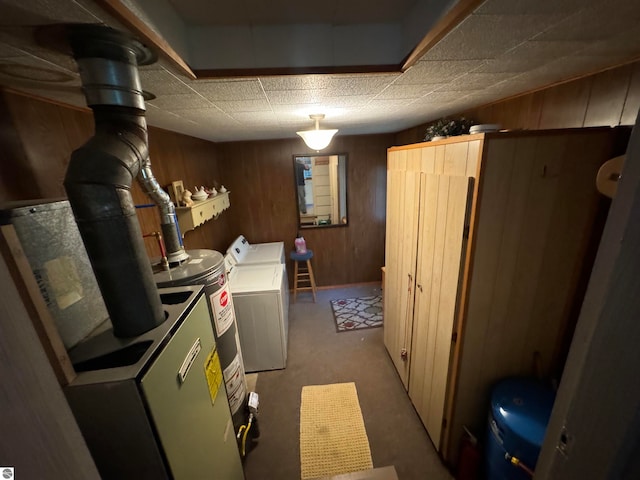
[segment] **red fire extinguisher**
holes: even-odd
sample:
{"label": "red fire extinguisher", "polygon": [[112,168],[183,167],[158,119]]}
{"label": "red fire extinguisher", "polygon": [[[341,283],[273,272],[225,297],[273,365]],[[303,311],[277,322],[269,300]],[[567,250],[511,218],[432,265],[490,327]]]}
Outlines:
{"label": "red fire extinguisher", "polygon": [[479,450],[477,438],[469,432],[469,430],[465,427],[465,433],[461,442],[458,462],[456,470],[456,480],[476,480],[479,478],[481,463],[481,455]]}

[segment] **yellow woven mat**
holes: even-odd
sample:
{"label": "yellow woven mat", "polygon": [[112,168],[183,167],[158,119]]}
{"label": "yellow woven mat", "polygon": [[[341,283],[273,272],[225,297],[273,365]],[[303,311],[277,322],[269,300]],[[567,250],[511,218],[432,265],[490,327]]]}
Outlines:
{"label": "yellow woven mat", "polygon": [[300,419],[300,438],[301,476],[303,480],[364,470],[373,468],[369,444],[358,400],[355,383],[325,385],[307,386],[302,388]]}

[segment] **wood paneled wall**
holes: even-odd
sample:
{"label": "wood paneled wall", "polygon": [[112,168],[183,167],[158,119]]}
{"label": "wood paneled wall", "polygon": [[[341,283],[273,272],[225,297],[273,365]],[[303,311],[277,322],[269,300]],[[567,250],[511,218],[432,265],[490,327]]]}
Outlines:
{"label": "wood paneled wall", "polygon": [[[174,180],[183,180],[187,189],[196,185],[224,184],[231,192],[231,207],[217,219],[185,234],[185,247],[190,248],[208,248],[224,251],[236,235],[243,234],[253,243],[283,240],[290,249],[297,231],[295,197],[292,169],[292,154],[311,153],[299,139],[214,144],[203,140],[151,127],[149,131],[151,157],[154,173],[163,186]],[[349,227],[304,230],[304,235],[315,254],[316,277],[319,285],[336,285],[379,280],[384,254],[386,175],[386,150],[389,146],[416,143],[423,139],[425,124],[395,134],[359,136],[336,136],[329,153],[348,153],[348,191]],[[0,144],[5,152],[0,167],[0,200],[15,200],[66,196],[62,184],[70,153],[92,136],[93,124],[90,112],[54,104],[12,92],[4,92],[0,101]],[[573,81],[460,113],[483,123],[498,123],[508,129],[540,129],[606,125],[633,125],[640,103],[640,61]],[[138,213],[144,233],[154,231],[160,227],[156,209],[144,209]],[[150,203],[136,184],[133,188],[134,200],[139,203]],[[153,239],[146,239],[149,255],[159,254]]]}
{"label": "wood paneled wall", "polygon": [[[63,182],[71,153],[93,135],[93,118],[90,110],[71,108],[10,91],[4,91],[0,99],[0,145],[4,151],[0,169],[0,201],[23,200],[66,197]],[[150,155],[154,174],[161,185],[167,185],[176,180],[183,180],[186,188],[198,185],[209,185],[222,180],[218,168],[215,145],[207,141],[151,127],[149,131]],[[225,251],[232,238],[227,224],[229,215],[225,212],[220,217],[185,235],[185,248],[207,248]],[[137,211],[143,233],[160,231],[159,217],[156,207]],[[136,204],[150,204],[150,200],[135,181],[131,191]],[[159,256],[159,250],[154,239],[145,239],[149,256]]]}
{"label": "wood paneled wall", "polygon": [[[162,186],[182,179],[186,189],[201,185],[224,184],[230,191],[231,207],[216,219],[184,235],[187,249],[208,248],[223,252],[238,234],[244,234],[251,243],[285,240],[287,250],[292,248],[297,231],[296,195],[293,177],[293,154],[312,154],[300,139],[224,143],[218,144],[172,132],[149,127],[150,153],[154,174]],[[304,235],[315,254],[314,264],[317,282],[322,286],[377,281],[381,278],[380,268],[384,261],[384,246],[386,187],[386,149],[392,144],[393,134],[361,136],[337,136],[332,143],[332,152],[348,154],[348,200],[349,226],[305,230]],[[10,91],[4,91],[0,99],[0,144],[6,152],[1,165],[0,201],[66,197],[63,182],[70,154],[93,135],[93,119],[90,111],[63,106]],[[159,230],[159,218],[156,207],[138,210],[142,231],[146,233]],[[149,200],[136,183],[131,190],[136,204],[149,204]],[[150,256],[160,255],[154,239],[146,239],[145,243]]]}
{"label": "wood paneled wall", "polygon": [[[488,105],[472,109],[449,116],[451,118],[462,116],[473,119],[477,123],[497,123],[506,129],[545,129],[602,126],[634,125],[640,106],[640,62],[636,62],[599,73]],[[423,124],[397,133],[395,139],[395,145],[405,145],[423,141],[427,124]]]}
{"label": "wood paneled wall", "polygon": [[[393,135],[369,135],[365,136],[336,136],[327,153],[347,153],[347,178],[348,226],[302,229],[308,247],[314,251],[313,267],[318,285],[323,286],[379,281],[384,258],[386,187],[386,149],[393,140]],[[293,154],[313,154],[299,138],[268,141],[238,142],[217,144],[220,169],[226,185],[234,195],[230,211],[231,231],[244,234],[251,243],[284,241],[286,250],[292,250],[297,231],[297,204],[293,168]]]}

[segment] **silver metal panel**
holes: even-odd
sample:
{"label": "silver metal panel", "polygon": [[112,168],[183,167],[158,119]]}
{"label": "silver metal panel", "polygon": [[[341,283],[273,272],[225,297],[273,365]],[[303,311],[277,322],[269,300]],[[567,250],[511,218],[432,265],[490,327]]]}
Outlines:
{"label": "silver metal panel", "polygon": [[0,213],[1,218],[0,223],[13,225],[15,229],[44,299],[66,348],[71,349],[97,327],[108,319],[106,308],[70,206],[68,200],[56,200],[45,203],[41,200],[3,204]]}
{"label": "silver metal panel", "polygon": [[216,277],[224,272],[224,258],[221,253],[213,250],[199,249],[187,251],[191,259],[177,267],[167,271],[161,270],[154,271],[154,279],[159,287],[172,287],[190,284],[204,283],[203,281],[212,277]]}

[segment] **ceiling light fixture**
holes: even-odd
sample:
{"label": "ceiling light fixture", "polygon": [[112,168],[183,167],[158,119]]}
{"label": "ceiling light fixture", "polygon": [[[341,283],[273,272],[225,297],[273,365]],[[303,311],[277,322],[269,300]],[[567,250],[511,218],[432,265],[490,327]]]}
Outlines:
{"label": "ceiling light fixture", "polygon": [[319,120],[323,119],[326,115],[322,114],[312,114],[308,116],[313,120],[315,120],[315,129],[295,132],[302,137],[308,147],[314,150],[319,151],[327,147],[331,141],[333,136],[339,131],[336,129],[319,129]]}

